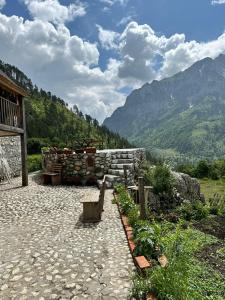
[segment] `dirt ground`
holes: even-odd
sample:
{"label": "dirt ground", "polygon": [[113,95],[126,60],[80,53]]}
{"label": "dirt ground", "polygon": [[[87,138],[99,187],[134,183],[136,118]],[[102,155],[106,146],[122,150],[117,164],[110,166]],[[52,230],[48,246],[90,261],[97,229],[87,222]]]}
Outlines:
{"label": "dirt ground", "polygon": [[213,216],[212,218],[203,220],[199,222],[194,224],[195,228],[205,233],[210,234],[218,238],[219,242],[209,245],[205,247],[199,252],[198,251],[197,256],[201,261],[209,263],[213,268],[221,273],[224,278],[225,278],[225,217],[219,216]]}

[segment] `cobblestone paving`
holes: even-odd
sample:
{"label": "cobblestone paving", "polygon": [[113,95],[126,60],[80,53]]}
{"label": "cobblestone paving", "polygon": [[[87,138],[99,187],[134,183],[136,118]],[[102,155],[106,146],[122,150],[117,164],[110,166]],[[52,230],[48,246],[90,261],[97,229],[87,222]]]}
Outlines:
{"label": "cobblestone paving", "polygon": [[80,221],[82,206],[79,201],[90,194],[98,192],[96,188],[60,187],[43,186],[38,184],[35,175],[31,175],[29,187],[20,187],[21,178],[14,179],[12,184],[0,185],[0,300],[14,299],[18,300],[33,299],[45,300],[52,299],[110,299],[128,299],[131,282],[131,278],[134,267],[116,206],[111,203],[112,195],[110,191],[106,192],[103,221],[97,224],[89,224],[83,225]]}

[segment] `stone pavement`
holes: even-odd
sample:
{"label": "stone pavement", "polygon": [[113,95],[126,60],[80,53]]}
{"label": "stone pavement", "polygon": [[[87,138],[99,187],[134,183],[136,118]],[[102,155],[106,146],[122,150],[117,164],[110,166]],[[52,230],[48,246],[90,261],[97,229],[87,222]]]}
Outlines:
{"label": "stone pavement", "polygon": [[0,185],[0,300],[14,299],[18,300],[33,299],[45,300],[52,299],[110,299],[128,299],[130,293],[131,279],[134,267],[116,206],[111,203],[112,195],[110,190],[106,191],[103,221],[97,224],[82,224],[79,218],[82,211],[81,199],[99,191],[91,187],[77,187],[63,186],[55,187],[39,185],[37,175],[33,174],[29,176],[30,183],[28,187],[20,187],[21,178],[14,179],[12,184]]}

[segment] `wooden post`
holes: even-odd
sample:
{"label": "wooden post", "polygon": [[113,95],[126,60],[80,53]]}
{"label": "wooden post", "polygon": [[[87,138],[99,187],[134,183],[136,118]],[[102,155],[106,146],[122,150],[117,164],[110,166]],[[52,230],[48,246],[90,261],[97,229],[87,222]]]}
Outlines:
{"label": "wooden post", "polygon": [[138,187],[139,195],[140,211],[140,219],[144,220],[145,219],[146,219],[145,201],[144,188],[144,178],[142,177],[138,177]]}
{"label": "wooden post", "polygon": [[24,100],[22,97],[21,102],[21,111],[22,123],[22,127],[24,131],[20,136],[21,140],[21,153],[22,171],[22,184],[23,186],[27,186],[28,184],[28,176],[27,159],[27,145],[26,128],[25,111],[24,104]]}
{"label": "wooden post", "polygon": [[128,172],[127,174],[128,168],[128,166],[127,165],[123,165],[124,175],[125,183],[125,187],[129,186],[128,185],[128,182],[127,177],[128,179]]}
{"label": "wooden post", "polygon": [[147,216],[147,212],[149,212],[148,203],[149,193],[152,189],[152,187],[150,186],[145,186],[144,189],[145,205],[145,211]]}

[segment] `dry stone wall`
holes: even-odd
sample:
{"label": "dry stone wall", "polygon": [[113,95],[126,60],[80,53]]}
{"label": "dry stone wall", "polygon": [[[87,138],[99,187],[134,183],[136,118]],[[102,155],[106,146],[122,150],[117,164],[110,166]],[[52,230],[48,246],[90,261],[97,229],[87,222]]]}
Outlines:
{"label": "dry stone wall", "polygon": [[[21,171],[21,154],[20,141],[20,137],[18,136],[14,137],[0,137],[0,144],[4,152],[4,156],[8,162],[9,165],[12,171],[12,175],[15,176],[19,176]],[[3,174],[0,174],[0,178],[2,175]]]}
{"label": "dry stone wall", "polygon": [[53,163],[59,163],[63,165],[62,172],[62,177],[63,183],[80,184],[80,183],[85,184],[91,183],[90,184],[97,182],[98,179],[102,178],[107,171],[109,167],[110,163],[110,155],[107,153],[81,153],[63,154],[59,154],[45,153],[43,157],[44,159],[44,166],[46,170],[51,170]]}
{"label": "dry stone wall", "polygon": [[[117,170],[111,169],[112,165],[117,166],[116,162],[122,158],[130,157],[132,161],[133,166],[137,168],[140,166],[140,162],[145,158],[145,153],[144,149],[118,149],[114,150],[102,150],[95,153],[54,153],[50,153],[46,152],[43,156],[43,164],[45,169],[49,171],[55,163],[60,163],[62,166],[62,182],[72,184],[91,184],[95,183],[100,179],[102,179],[104,175],[108,174],[110,170],[116,172]],[[124,172],[121,168],[116,175],[121,175],[119,174]]]}

